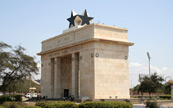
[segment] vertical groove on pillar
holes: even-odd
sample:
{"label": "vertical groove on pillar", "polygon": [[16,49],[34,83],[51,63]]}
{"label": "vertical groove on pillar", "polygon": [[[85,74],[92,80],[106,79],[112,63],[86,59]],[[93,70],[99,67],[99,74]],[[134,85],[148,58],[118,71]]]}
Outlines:
{"label": "vertical groove on pillar", "polygon": [[72,55],[72,95],[74,95],[77,99],[78,97],[78,77],[79,73],[78,75],[79,71],[79,53],[75,53],[73,54]]}
{"label": "vertical groove on pillar", "polygon": [[72,69],[71,74],[72,72],[71,77],[72,77],[71,79],[72,81],[71,80],[72,84],[72,95],[75,95],[75,75],[74,77],[75,73],[75,54],[72,54]]}
{"label": "vertical groove on pillar", "polygon": [[[78,93],[77,94],[79,99],[80,97],[80,60],[83,60],[79,58],[79,60],[78,63]],[[78,53],[78,55],[80,58],[81,54],[81,53]]]}
{"label": "vertical groove on pillar", "polygon": [[51,80],[50,85],[51,83],[50,87],[51,85],[51,92],[50,90],[51,94],[51,97],[49,98],[54,98],[54,58],[51,58],[51,64],[50,62],[51,66]]}
{"label": "vertical groove on pillar", "polygon": [[54,98],[57,98],[57,58],[55,58],[54,62],[55,60],[54,67]]}
{"label": "vertical groove on pillar", "polygon": [[61,59],[60,58],[56,58],[55,62],[56,60],[55,67],[54,72],[55,70],[54,79],[54,98],[61,98]]}
{"label": "vertical groove on pillar", "polygon": [[75,65],[75,77],[76,75],[75,79],[76,77],[75,82],[76,80],[75,85],[76,85],[75,88],[75,92],[77,99],[79,97],[78,92],[78,87],[79,79],[78,81],[79,77],[78,79],[79,73],[79,53],[76,53],[75,56],[76,56]]}

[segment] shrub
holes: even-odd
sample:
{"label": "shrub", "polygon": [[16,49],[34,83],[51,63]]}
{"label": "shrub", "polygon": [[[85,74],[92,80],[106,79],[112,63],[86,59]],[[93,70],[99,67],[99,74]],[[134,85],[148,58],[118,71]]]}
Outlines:
{"label": "shrub", "polygon": [[159,95],[160,99],[171,99],[171,95],[160,95],[160,97]]}
{"label": "shrub", "polygon": [[2,103],[7,101],[11,101],[13,100],[9,97],[11,96],[6,95],[2,95],[1,97],[0,95],[0,104],[2,104]]}
{"label": "shrub", "polygon": [[13,96],[15,100],[13,101],[22,101],[22,95],[12,95],[12,98]]}
{"label": "shrub", "polygon": [[24,106],[26,107],[21,107],[24,108],[42,108],[38,106]]}
{"label": "shrub", "polygon": [[4,106],[6,108],[20,108],[26,106],[26,104],[22,102],[5,102],[1,105]]}
{"label": "shrub", "polygon": [[7,102],[14,101],[22,101],[22,95],[3,95],[1,96],[0,97],[0,104],[4,103],[2,102],[6,102],[9,101]]}
{"label": "shrub", "polygon": [[146,108],[159,108],[161,106],[158,106],[156,102],[147,101],[146,104]]}
{"label": "shrub", "polygon": [[78,104],[77,106],[74,102],[64,101],[40,101],[42,102],[38,102],[34,105],[36,106],[40,106],[42,108],[78,108]]}
{"label": "shrub", "polygon": [[82,103],[78,105],[77,106],[74,102],[62,101],[48,101],[44,102],[46,101],[40,101],[42,102],[38,102],[37,101],[36,106],[40,106],[42,108],[132,108],[132,104],[131,103],[123,102],[88,102]]}
{"label": "shrub", "polygon": [[80,103],[79,108],[132,108],[133,107],[131,103],[123,102],[86,102],[81,104]]}
{"label": "shrub", "polygon": [[39,102],[38,102],[34,105],[37,106],[41,106],[39,107],[44,108],[49,104],[54,104],[58,102],[52,101],[41,101]]}

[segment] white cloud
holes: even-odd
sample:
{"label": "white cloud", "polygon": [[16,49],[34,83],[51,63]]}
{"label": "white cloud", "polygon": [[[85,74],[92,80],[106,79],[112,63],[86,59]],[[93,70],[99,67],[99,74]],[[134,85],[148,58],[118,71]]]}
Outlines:
{"label": "white cloud", "polygon": [[130,62],[129,67],[140,67],[144,64],[136,63],[131,63]]}

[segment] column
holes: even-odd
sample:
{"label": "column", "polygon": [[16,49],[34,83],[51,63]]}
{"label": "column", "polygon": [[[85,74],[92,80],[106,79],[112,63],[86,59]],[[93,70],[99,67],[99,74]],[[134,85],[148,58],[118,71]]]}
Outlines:
{"label": "column", "polygon": [[81,53],[79,53],[79,57],[78,66],[78,98],[80,98],[80,63],[82,59]]}
{"label": "column", "polygon": [[50,62],[51,67],[51,71],[50,75],[51,73],[50,78],[51,76],[50,81],[50,88],[51,86],[50,91],[51,89],[50,93],[50,97],[48,98],[54,98],[54,58],[51,58],[51,64]]}
{"label": "column", "polygon": [[47,75],[46,76],[47,72],[47,67],[48,65],[47,60],[42,60],[41,63],[41,96],[43,97],[44,96],[48,96],[47,92],[46,94],[46,88],[45,90],[46,86],[47,80],[45,80]]}
{"label": "column", "polygon": [[59,58],[55,58],[55,65],[54,63],[55,68],[54,81],[54,98],[61,98],[61,59]]}
{"label": "column", "polygon": [[79,53],[75,53],[73,54],[72,55],[72,95],[74,95],[77,99],[78,97],[78,80],[79,66]]}

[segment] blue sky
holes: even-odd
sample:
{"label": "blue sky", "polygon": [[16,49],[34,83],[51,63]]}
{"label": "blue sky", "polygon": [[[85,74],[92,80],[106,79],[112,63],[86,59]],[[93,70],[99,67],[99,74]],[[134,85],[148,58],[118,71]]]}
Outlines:
{"label": "blue sky", "polygon": [[[151,73],[156,72],[164,77],[169,76],[173,77],[173,50],[172,46],[173,34],[173,0],[108,0],[68,0],[5,0],[0,0],[0,40],[9,44],[15,46],[20,44],[27,49],[27,53],[31,55],[36,56],[38,61],[40,60],[40,57],[35,54],[41,51],[41,41],[62,33],[63,30],[68,28],[69,23],[66,19],[70,16],[71,10],[73,10],[80,15],[86,8],[90,16],[94,17],[93,23],[99,22],[108,25],[114,25],[118,27],[128,28],[128,37],[129,41],[136,44],[130,48],[129,57],[130,79],[130,86],[135,86],[138,82],[138,74],[148,74],[148,60],[145,52],[150,52],[151,58]],[[41,76],[37,76],[38,79]]]}

